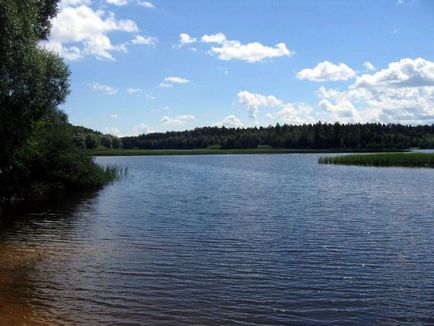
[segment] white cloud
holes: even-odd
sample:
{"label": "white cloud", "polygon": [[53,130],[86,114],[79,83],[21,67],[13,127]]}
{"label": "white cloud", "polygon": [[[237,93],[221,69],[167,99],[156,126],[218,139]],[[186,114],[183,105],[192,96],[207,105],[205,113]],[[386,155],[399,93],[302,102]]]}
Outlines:
{"label": "white cloud", "polygon": [[155,130],[151,129],[148,125],[144,123],[141,123],[133,127],[133,129],[134,135],[145,134],[147,134],[155,132]]}
{"label": "white cloud", "polygon": [[252,115],[256,116],[260,107],[278,107],[278,112],[270,112],[265,116],[272,121],[282,121],[289,124],[312,123],[319,120],[329,122],[354,123],[379,122],[383,123],[422,124],[434,124],[434,62],[422,58],[412,59],[406,58],[399,61],[390,63],[385,69],[359,76],[352,85],[343,90],[320,87],[316,93],[319,99],[316,111],[302,103],[285,103],[281,100],[272,96],[251,93],[246,91],[240,92],[238,96],[239,102],[245,104]]}
{"label": "white cloud", "polygon": [[146,94],[145,97],[145,99],[150,100],[154,100],[157,98],[149,94]]}
{"label": "white cloud", "polygon": [[165,88],[171,88],[175,85],[173,84],[183,84],[190,83],[190,80],[181,77],[175,76],[169,76],[171,77],[166,77],[160,84],[159,86]]}
{"label": "white cloud", "polygon": [[[275,113],[274,117],[279,121],[281,121],[287,124],[297,124],[312,123],[316,122],[316,119],[313,110],[310,106],[303,104],[298,104],[286,103],[282,109]],[[272,114],[267,117],[273,117],[273,114]]]}
{"label": "white cloud", "polygon": [[179,84],[183,84],[191,82],[189,80],[181,77],[172,76],[170,77],[166,77],[164,80],[164,82]]}
{"label": "white cloud", "polygon": [[131,42],[134,44],[140,45],[144,45],[155,46],[158,42],[158,38],[150,36],[145,36],[137,35]]}
{"label": "white cloud", "polygon": [[185,33],[181,33],[179,36],[180,38],[179,43],[182,45],[191,44],[197,42],[197,39]]}
{"label": "white cloud", "polygon": [[113,87],[101,84],[97,82],[95,82],[93,83],[88,85],[93,91],[98,92],[102,92],[108,95],[114,95],[118,93],[117,89],[113,88]]}
{"label": "white cloud", "polygon": [[111,52],[116,51],[127,52],[125,44],[113,45],[108,35],[111,32],[120,31],[130,33],[137,32],[138,28],[134,21],[130,20],[118,20],[113,13],[106,14],[100,10],[95,11],[86,5],[87,1],[74,1],[69,0],[68,2],[71,6],[62,5],[59,13],[52,21],[52,30],[49,40],[41,43],[44,47],[59,54],[67,60],[76,60],[88,56],[94,56],[99,59],[114,60]]}
{"label": "white cloud", "polygon": [[117,6],[123,6],[127,5],[128,1],[129,0],[106,0],[107,3],[110,4]]}
{"label": "white cloud", "polygon": [[345,64],[344,63],[334,64],[328,61],[325,61],[320,63],[315,67],[311,69],[309,68],[304,69],[297,73],[297,78],[302,79],[319,82],[322,81],[330,81],[347,80],[353,78],[356,74],[353,69],[352,69]]}
{"label": "white cloud", "polygon": [[226,117],[221,121],[214,124],[217,126],[221,127],[223,126],[233,128],[240,128],[244,127],[244,125],[241,120],[234,115],[230,115]]}
{"label": "white cloud", "polygon": [[237,40],[227,40],[226,36],[222,33],[215,34],[202,36],[201,41],[207,43],[214,43],[218,46],[212,46],[210,52],[217,54],[220,60],[228,61],[234,59],[246,61],[252,63],[261,61],[265,59],[286,56],[290,57],[295,53],[287,49],[285,43],[278,43],[275,47],[265,46],[258,42],[255,42],[244,44]]}
{"label": "white cloud", "polygon": [[115,119],[119,117],[118,114],[110,114],[109,117]]}
{"label": "white cloud", "polygon": [[112,135],[117,137],[121,137],[122,135],[121,131],[118,128],[114,127],[106,127],[104,131],[104,133]]}
{"label": "white cloud", "polygon": [[371,63],[367,61],[365,62],[363,63],[365,64],[363,64],[366,69],[370,71],[374,71],[376,70],[375,66]]}
{"label": "white cloud", "polygon": [[429,124],[434,123],[434,63],[421,58],[413,59],[406,58],[399,61],[390,63],[388,67],[372,74],[365,74],[357,78],[354,84],[344,91],[320,88],[318,94],[320,99],[319,106],[327,111],[335,121],[350,122],[374,122],[416,124]]}
{"label": "white cloud", "polygon": [[357,78],[354,87],[411,87],[434,86],[434,63],[421,58],[412,59],[408,58],[404,58],[398,62],[393,62],[388,65],[388,68],[381,70],[372,75],[368,74],[365,74]]}
{"label": "white cloud", "polygon": [[138,93],[142,92],[144,91],[140,88],[128,88],[127,91],[128,94],[132,95]]}
{"label": "white cloud", "polygon": [[246,91],[238,93],[239,102],[246,105],[252,118],[256,118],[259,111],[259,107],[274,107],[278,108],[278,111],[274,113],[270,112],[266,114],[266,117],[274,122],[282,122],[287,124],[291,124],[314,123],[316,120],[316,115],[311,107],[302,103],[287,103],[271,95],[264,95],[251,93]]}
{"label": "white cloud", "polygon": [[150,9],[154,9],[155,7],[155,5],[148,1],[138,0],[137,0],[137,4],[145,8]]}
{"label": "white cloud", "polygon": [[175,117],[163,116],[160,121],[165,125],[168,126],[172,126],[174,127],[179,126],[183,126],[187,121],[196,119],[197,118],[193,115],[192,115],[186,114],[188,115],[180,115]]}
{"label": "white cloud", "polygon": [[259,112],[259,107],[264,106],[281,106],[282,102],[275,97],[271,95],[266,96],[259,94],[251,93],[247,91],[242,91],[237,94],[239,103],[246,105],[248,109],[250,117],[256,119]]}
{"label": "white cloud", "polygon": [[216,43],[221,44],[225,42],[226,40],[226,36],[222,33],[215,33],[217,34],[207,35],[203,35],[201,39],[203,41],[201,42],[210,43]]}

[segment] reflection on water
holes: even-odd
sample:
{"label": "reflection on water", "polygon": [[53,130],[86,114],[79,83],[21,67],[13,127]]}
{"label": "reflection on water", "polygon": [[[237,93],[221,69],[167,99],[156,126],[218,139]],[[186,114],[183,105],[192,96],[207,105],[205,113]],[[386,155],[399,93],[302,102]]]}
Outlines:
{"label": "reflection on water", "polygon": [[52,266],[56,264],[63,264],[68,260],[71,253],[71,248],[67,242],[68,234],[73,229],[73,221],[70,220],[78,207],[82,208],[85,203],[90,203],[95,196],[94,192],[77,195],[57,197],[36,202],[29,202],[12,207],[2,207],[0,223],[0,325],[30,325],[65,324],[62,320],[52,315],[44,300],[48,302],[58,299],[43,294],[47,289],[38,288],[38,280],[43,279],[50,279],[50,270],[45,271],[42,267],[47,264]]}
{"label": "reflection on water", "polygon": [[434,297],[434,203],[433,199],[434,175],[431,169],[377,168],[317,165],[318,155],[295,155],[191,156],[165,157],[115,157],[97,159],[103,164],[112,163],[128,167],[128,177],[92,195],[53,200],[16,210],[1,211],[0,252],[0,324],[47,324],[126,325],[159,324],[163,325],[280,324],[350,323],[361,324],[381,323],[392,324],[433,323]]}

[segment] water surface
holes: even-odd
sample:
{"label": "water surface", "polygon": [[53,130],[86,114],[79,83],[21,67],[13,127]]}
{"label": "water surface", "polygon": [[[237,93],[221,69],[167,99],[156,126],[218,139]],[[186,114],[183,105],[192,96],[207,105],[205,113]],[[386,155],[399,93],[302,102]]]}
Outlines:
{"label": "water surface", "polygon": [[18,210],[2,212],[3,223],[0,233],[0,323],[118,325],[201,325],[364,324],[434,324],[434,169],[380,168],[318,165],[318,154],[293,154],[288,155],[253,155],[106,157],[97,158],[101,164],[114,164],[128,168],[128,177],[94,194],[53,200]]}

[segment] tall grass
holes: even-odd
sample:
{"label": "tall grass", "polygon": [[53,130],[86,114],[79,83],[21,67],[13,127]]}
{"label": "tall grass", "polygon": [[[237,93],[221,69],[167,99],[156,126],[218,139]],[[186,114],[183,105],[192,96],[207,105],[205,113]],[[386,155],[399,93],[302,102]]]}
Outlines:
{"label": "tall grass", "polygon": [[434,153],[382,153],[380,154],[359,154],[342,156],[326,157],[322,157],[318,160],[320,164],[331,164],[350,165],[387,167],[391,166],[410,167],[427,167],[434,168]]}

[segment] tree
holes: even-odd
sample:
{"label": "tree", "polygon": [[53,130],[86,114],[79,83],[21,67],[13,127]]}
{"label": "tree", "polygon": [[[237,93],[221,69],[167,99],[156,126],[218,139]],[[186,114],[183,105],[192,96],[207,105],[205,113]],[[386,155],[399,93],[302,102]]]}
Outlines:
{"label": "tree", "polygon": [[100,145],[107,148],[112,148],[113,137],[110,135],[104,135],[100,137]]}
{"label": "tree", "polygon": [[98,141],[95,135],[93,134],[87,134],[85,140],[85,145],[87,149],[93,149],[97,148],[98,144]]}
{"label": "tree", "polygon": [[0,0],[0,185],[0,203],[4,200],[11,200],[66,190],[97,188],[114,179],[118,173],[116,168],[101,168],[82,149],[84,138],[68,123],[66,114],[58,109],[58,105],[64,101],[69,92],[68,78],[70,73],[67,67],[58,56],[41,48],[38,43],[48,37],[50,29],[50,20],[56,13],[57,0]]}
{"label": "tree", "polygon": [[112,148],[114,149],[118,149],[122,147],[122,144],[119,138],[115,137],[113,137],[112,142]]}
{"label": "tree", "polygon": [[57,106],[63,102],[69,93],[68,77],[70,73],[67,67],[58,56],[41,48],[37,42],[48,38],[50,27],[50,20],[56,13],[57,0],[0,0],[0,137],[2,144],[0,148],[0,172],[5,173],[13,163],[15,154],[31,135],[36,122],[42,118],[50,118],[58,114]]}

